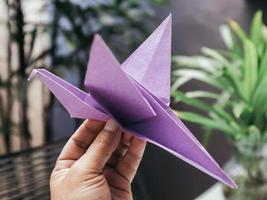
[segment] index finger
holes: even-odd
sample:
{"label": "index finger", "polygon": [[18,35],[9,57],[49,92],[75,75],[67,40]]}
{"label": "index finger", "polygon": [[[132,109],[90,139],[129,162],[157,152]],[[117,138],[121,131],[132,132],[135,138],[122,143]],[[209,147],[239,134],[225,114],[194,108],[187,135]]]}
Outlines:
{"label": "index finger", "polygon": [[71,137],[68,141],[63,148],[63,149],[57,160],[55,170],[63,169],[66,168],[70,168],[74,162],[80,158],[86,151],[98,133],[101,131],[105,124],[105,122],[93,120],[85,120],[82,124]]}

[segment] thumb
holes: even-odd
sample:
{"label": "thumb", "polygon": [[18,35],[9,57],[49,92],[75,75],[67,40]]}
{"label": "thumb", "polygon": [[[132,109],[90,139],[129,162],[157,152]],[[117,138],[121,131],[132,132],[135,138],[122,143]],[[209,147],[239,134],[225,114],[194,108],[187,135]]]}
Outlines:
{"label": "thumb", "polygon": [[121,137],[121,131],[119,127],[115,121],[111,119],[110,119],[96,137],[95,139],[86,152],[75,164],[81,171],[82,169],[82,173],[101,173],[107,162],[118,145],[120,141]]}

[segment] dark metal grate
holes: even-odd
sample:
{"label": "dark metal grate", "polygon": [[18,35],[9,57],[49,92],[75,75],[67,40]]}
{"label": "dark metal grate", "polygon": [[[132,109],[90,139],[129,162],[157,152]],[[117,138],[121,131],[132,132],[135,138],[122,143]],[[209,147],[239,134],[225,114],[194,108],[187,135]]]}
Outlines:
{"label": "dark metal grate", "polygon": [[60,142],[48,145],[44,147],[29,150],[19,153],[12,154],[7,156],[0,157],[0,200],[19,200],[46,199],[50,199],[49,184],[49,180],[52,169],[64,143],[64,141],[60,141]]}
{"label": "dark metal grate", "polygon": [[[59,142],[47,145],[43,147],[38,148],[29,150],[23,152],[11,154],[4,156],[0,157],[0,200],[34,200],[39,199],[43,200],[50,199],[49,182],[50,175],[53,168],[54,168],[55,162],[63,146],[66,141],[59,141]],[[147,200],[151,199],[148,194],[145,187],[143,179],[140,173],[137,173],[132,186],[133,193],[134,199]]]}

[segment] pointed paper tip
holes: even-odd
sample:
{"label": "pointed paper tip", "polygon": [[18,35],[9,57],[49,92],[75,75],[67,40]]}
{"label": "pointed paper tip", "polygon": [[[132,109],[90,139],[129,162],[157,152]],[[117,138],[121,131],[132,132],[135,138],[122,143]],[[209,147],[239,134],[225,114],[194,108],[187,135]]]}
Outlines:
{"label": "pointed paper tip", "polygon": [[162,22],[160,25],[160,26],[164,24],[165,29],[164,27],[165,30],[167,27],[171,27],[172,25],[172,14],[170,13]]}
{"label": "pointed paper tip", "polygon": [[[165,21],[172,22],[172,14],[170,12],[168,16],[165,20]],[[171,24],[171,23],[170,22],[170,24]]]}
{"label": "pointed paper tip", "polygon": [[[94,36],[91,48],[92,51],[93,48],[98,46],[99,47],[100,45],[103,50],[102,51],[104,51],[104,49],[108,50],[109,52],[109,48],[102,37],[101,36],[100,34],[96,33]],[[91,57],[95,55],[91,54],[90,55],[89,61]],[[112,53],[111,51],[110,53]]]}
{"label": "pointed paper tip", "polygon": [[33,69],[28,78],[27,81],[31,81],[37,74],[39,72],[35,69]]}
{"label": "pointed paper tip", "polygon": [[235,183],[233,179],[232,180],[230,176],[229,176],[221,169],[222,172],[224,176],[224,178],[220,177],[213,177],[216,178],[223,183],[229,187],[233,189],[237,189],[238,187],[236,183]]}
{"label": "pointed paper tip", "polygon": [[237,189],[238,187],[238,185],[234,182],[233,181],[232,189]]}
{"label": "pointed paper tip", "polygon": [[101,37],[98,33],[95,33],[93,39],[94,40],[95,40]]}
{"label": "pointed paper tip", "polygon": [[233,189],[237,189],[238,187],[238,185],[231,179],[230,178],[231,182],[227,184],[227,185]]}
{"label": "pointed paper tip", "polygon": [[103,44],[104,42],[104,41],[100,34],[96,33],[97,34],[94,34],[93,42],[92,43],[92,47],[95,43],[99,43]]}
{"label": "pointed paper tip", "polygon": [[[223,180],[221,177],[217,177],[217,179],[226,185],[233,189],[237,189],[238,187],[236,183],[226,174],[222,171],[225,176],[225,177]],[[214,178],[216,178],[215,176]]]}

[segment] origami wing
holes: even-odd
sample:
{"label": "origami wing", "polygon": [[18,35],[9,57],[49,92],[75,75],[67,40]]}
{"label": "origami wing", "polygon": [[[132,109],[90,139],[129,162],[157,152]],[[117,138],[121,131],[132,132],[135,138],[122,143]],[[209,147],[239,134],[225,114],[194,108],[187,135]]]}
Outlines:
{"label": "origami wing", "polygon": [[106,113],[103,112],[103,107],[97,103],[91,95],[84,92],[65,81],[56,76],[44,69],[34,69],[29,77],[29,80],[35,76],[41,80],[58,99],[62,103],[66,110],[70,113],[71,117],[86,119],[89,118],[97,120],[106,121],[110,116]]}
{"label": "origami wing", "polygon": [[171,63],[171,24],[172,18],[170,14],[150,36],[136,49],[134,53],[130,55],[128,59],[124,62],[121,67],[125,72],[139,83],[145,88],[167,104],[171,103],[170,102],[170,85]]}
{"label": "origami wing", "polygon": [[134,84],[130,80],[128,76],[121,70],[119,63],[110,50],[98,34],[94,38],[90,54],[89,64],[88,64],[85,81],[85,86],[96,99],[102,105],[122,124],[128,124],[133,123],[155,116],[155,113],[152,108],[148,102]]}

